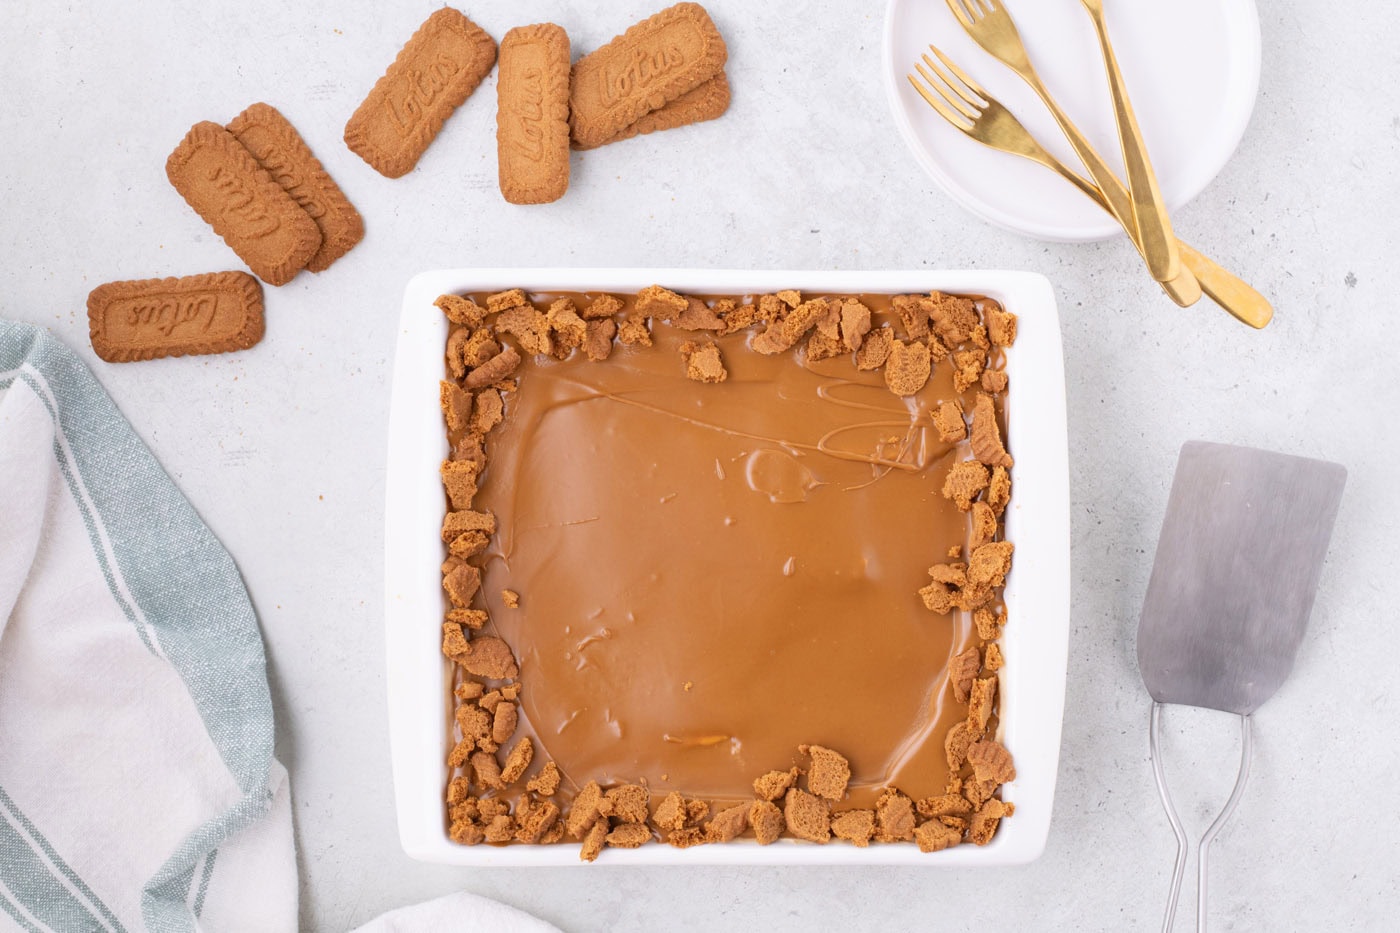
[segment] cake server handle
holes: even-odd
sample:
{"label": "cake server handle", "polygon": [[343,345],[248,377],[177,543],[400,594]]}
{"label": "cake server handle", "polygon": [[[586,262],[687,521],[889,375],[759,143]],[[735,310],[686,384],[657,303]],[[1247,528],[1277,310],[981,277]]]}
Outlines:
{"label": "cake server handle", "polygon": [[[1163,923],[1163,933],[1171,933],[1173,926],[1188,855],[1189,841],[1171,797],[1165,777],[1160,750],[1161,711],[1164,704],[1154,701],[1151,709],[1150,732],[1150,749],[1154,776],[1162,803],[1177,841],[1177,850],[1171,886]],[[1241,759],[1232,793],[1221,811],[1202,836],[1198,844],[1197,931],[1203,933],[1207,930],[1208,860],[1211,845],[1235,810],[1247,784],[1252,756],[1252,721],[1250,715],[1240,715],[1241,741]]]}

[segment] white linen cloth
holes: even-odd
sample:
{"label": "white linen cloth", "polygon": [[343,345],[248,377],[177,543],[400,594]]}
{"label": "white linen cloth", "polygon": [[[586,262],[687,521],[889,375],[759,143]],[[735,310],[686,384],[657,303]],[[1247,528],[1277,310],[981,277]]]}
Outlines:
{"label": "white linen cloth", "polygon": [[294,930],[297,922],[297,882],[287,773],[273,757],[273,722],[261,635],[245,588],[230,557],[193,511],[79,359],[38,327],[0,321],[0,930]]}

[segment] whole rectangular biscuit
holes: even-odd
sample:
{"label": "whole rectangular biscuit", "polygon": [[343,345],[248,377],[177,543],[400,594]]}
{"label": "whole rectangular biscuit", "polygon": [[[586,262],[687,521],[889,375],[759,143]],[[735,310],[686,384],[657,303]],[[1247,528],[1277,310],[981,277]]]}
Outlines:
{"label": "whole rectangular biscuit", "polygon": [[[731,99],[730,87],[725,74],[722,72],[691,91],[684,94],[657,110],[651,111],[617,135],[599,145],[605,145],[642,135],[715,119],[723,115],[728,109]],[[575,141],[572,148],[580,150],[598,148],[598,146],[584,146]]]}
{"label": "whole rectangular biscuit", "polygon": [[498,80],[497,140],[500,190],[507,201],[517,204],[534,204],[555,201],[566,192],[569,181],[569,144],[570,44],[566,32],[554,23],[513,28],[501,41]]}
{"label": "whole rectangular biscuit", "polygon": [[243,272],[234,271],[174,278],[121,281],[101,285],[91,292],[87,301],[91,343],[97,355],[108,362],[124,362],[174,356],[220,353],[246,349],[258,343],[264,332],[264,313],[261,287],[256,279]]}
{"label": "whole rectangular biscuit", "polygon": [[259,102],[248,107],[226,127],[252,155],[313,219],[322,236],[322,245],[305,266],[311,272],[323,271],[352,248],[364,237],[364,227],[362,217],[327,173],[291,123],[275,107]]}
{"label": "whole rectangular biscuit", "polygon": [[727,59],[727,50],[720,34],[702,6],[683,1],[635,25],[599,49],[579,60],[574,66],[571,99],[572,138],[583,148],[597,147],[614,138],[651,111],[657,110],[720,73]]}
{"label": "whole rectangular biscuit", "polygon": [[302,269],[321,246],[321,235],[313,219],[259,164],[232,134],[214,122],[203,121],[195,125],[168,158],[166,166],[167,177],[184,198],[262,280],[274,285],[283,285]]}
{"label": "whole rectangular biscuit", "polygon": [[347,123],[343,137],[348,147],[383,175],[396,179],[412,169],[454,110],[466,100],[492,68],[496,59],[496,43],[487,33],[460,12],[446,6],[432,14],[411,37]]}

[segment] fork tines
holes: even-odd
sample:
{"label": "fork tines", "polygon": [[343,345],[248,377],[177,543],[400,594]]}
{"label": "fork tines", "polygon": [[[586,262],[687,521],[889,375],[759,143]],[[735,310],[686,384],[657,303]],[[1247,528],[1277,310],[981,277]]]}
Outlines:
{"label": "fork tines", "polygon": [[986,92],[934,45],[928,47],[947,69],[943,69],[926,54],[922,55],[924,65],[916,63],[915,67],[927,86],[919,82],[912,74],[907,76],[911,83],[930,106],[946,120],[964,131],[971,129],[972,124],[988,105]]}

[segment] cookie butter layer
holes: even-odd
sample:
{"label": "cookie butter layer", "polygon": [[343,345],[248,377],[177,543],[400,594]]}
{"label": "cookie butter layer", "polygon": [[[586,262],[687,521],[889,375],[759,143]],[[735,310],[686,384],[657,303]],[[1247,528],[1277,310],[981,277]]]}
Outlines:
{"label": "cookie butter layer", "polygon": [[[746,349],[752,332],[717,339],[730,378],[705,387],[687,379],[679,346],[696,335],[654,322],[652,348],[618,347],[607,362],[526,360],[504,423],[491,434],[491,453],[475,507],[495,514],[499,529],[484,557],[484,593],[491,620],[521,662],[526,726],[572,784],[646,781],[657,793],[673,788],[715,800],[748,798],[755,775],[792,765],[795,746],[813,741],[841,750],[852,762],[851,805],[869,804],[891,782],[915,797],[943,792],[948,773],[942,737],[963,714],[947,696],[947,661],[969,643],[965,620],[930,615],[916,592],[951,546],[967,544],[967,517],[939,493],[950,465],[967,454],[939,441],[931,414],[941,401],[959,397],[946,364],[910,399],[891,395],[880,372],[859,373],[845,356],[805,365],[796,353],[764,356]],[[888,299],[862,296],[885,319]],[[521,593],[519,608],[506,607],[504,589]]]}

